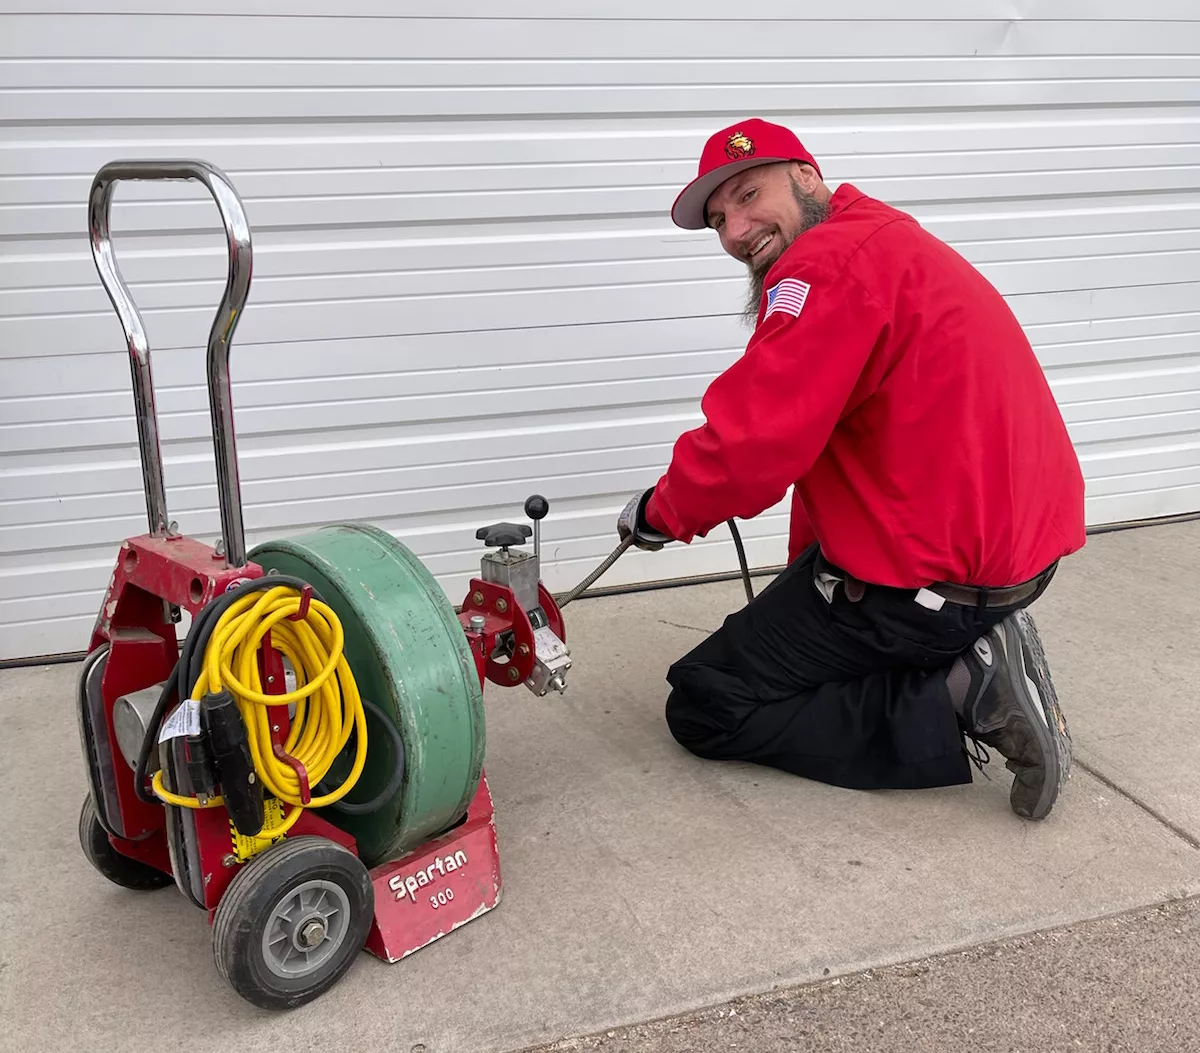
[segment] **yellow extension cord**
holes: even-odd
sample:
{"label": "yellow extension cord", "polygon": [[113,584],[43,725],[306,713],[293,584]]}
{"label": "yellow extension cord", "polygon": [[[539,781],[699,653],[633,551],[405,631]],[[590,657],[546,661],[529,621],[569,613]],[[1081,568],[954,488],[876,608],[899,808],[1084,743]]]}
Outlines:
{"label": "yellow extension cord", "polygon": [[[344,657],[344,633],[337,615],[325,604],[312,598],[306,617],[298,622],[287,620],[299,611],[302,598],[296,589],[283,585],[266,591],[250,593],[234,602],[218,621],[206,645],[203,668],[190,697],[199,702],[207,693],[228,690],[236,701],[247,730],[252,761],[263,787],[281,801],[293,806],[279,826],[264,829],[256,836],[270,839],[285,833],[297,822],[304,808],[297,771],[274,754],[268,707],[297,703],[284,751],[304,765],[312,788],[320,783],[348,741],[352,728],[357,728],[357,749],[353,768],[342,785],[327,795],[312,797],[307,807],[319,808],[338,801],[354,787],[366,761],[367,737],[363,706],[354,678]],[[264,695],[256,655],[268,629],[274,646],[288,658],[296,671],[297,689],[285,694]],[[153,792],[166,803],[187,808],[219,807],[224,799],[216,795],[203,804],[196,798],[174,794],[164,788],[161,769],[153,775]]]}

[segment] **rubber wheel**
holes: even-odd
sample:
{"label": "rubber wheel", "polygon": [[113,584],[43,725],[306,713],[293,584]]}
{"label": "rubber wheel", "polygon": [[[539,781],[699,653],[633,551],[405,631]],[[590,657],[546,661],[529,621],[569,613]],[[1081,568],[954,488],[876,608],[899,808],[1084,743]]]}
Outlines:
{"label": "rubber wheel", "polygon": [[306,836],[291,838],[262,852],[241,870],[222,897],[215,912],[213,941],[215,961],[222,976],[244,999],[264,1009],[291,1009],[312,1001],[334,985],[345,974],[364,945],[373,920],[375,892],[365,865],[345,847],[322,837]]}
{"label": "rubber wheel", "polygon": [[78,825],[79,839],[85,857],[97,871],[110,881],[124,888],[141,891],[160,889],[175,883],[173,876],[146,864],[123,855],[112,846],[107,833],[100,822],[92,797],[88,795],[83,802]]}

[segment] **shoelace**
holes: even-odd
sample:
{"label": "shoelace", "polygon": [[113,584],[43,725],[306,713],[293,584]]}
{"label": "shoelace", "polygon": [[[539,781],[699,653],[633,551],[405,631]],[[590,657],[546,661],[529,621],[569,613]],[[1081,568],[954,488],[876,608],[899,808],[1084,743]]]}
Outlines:
{"label": "shoelace", "polygon": [[971,736],[966,737],[972,745],[963,749],[969,760],[974,764],[986,780],[991,781],[985,767],[990,761],[990,754],[984,744]]}

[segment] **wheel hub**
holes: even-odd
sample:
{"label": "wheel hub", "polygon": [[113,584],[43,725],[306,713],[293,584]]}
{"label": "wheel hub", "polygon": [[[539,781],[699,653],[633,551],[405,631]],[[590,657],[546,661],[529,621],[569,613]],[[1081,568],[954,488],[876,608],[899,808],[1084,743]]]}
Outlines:
{"label": "wheel hub", "polygon": [[326,938],[326,928],[322,919],[314,919],[305,923],[298,928],[298,949],[311,949],[319,945]]}
{"label": "wheel hub", "polygon": [[271,971],[282,978],[293,979],[306,976],[316,971],[335,954],[346,936],[350,918],[350,906],[345,891],[332,881],[310,880],[288,891],[277,902],[263,932],[262,947],[264,961]]}

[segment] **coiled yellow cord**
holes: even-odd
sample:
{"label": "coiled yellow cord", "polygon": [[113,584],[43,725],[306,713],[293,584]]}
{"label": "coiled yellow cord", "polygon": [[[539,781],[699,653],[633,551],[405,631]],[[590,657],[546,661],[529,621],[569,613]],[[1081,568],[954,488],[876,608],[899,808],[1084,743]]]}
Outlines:
{"label": "coiled yellow cord", "polygon": [[[274,754],[268,706],[297,705],[284,750],[305,767],[311,787],[320,783],[348,741],[353,728],[357,730],[356,754],[352,770],[342,785],[326,795],[312,798],[306,807],[322,808],[344,797],[358,781],[366,761],[367,735],[362,701],[344,653],[344,634],[340,621],[328,605],[312,598],[304,620],[288,621],[302,606],[298,590],[284,584],[266,591],[249,593],[235,601],[220,617],[206,645],[203,669],[190,696],[198,702],[208,693],[227,689],[235,700],[245,724],[254,768],[265,789],[292,808],[279,826],[264,829],[256,836],[271,839],[289,831],[304,810],[297,771]],[[289,659],[296,672],[296,690],[283,694],[264,694],[256,657],[266,632],[271,631],[271,644]],[[198,799],[166,791],[160,770],[153,775],[153,792],[166,803],[191,808],[222,806],[223,798],[215,795],[202,805]]]}

